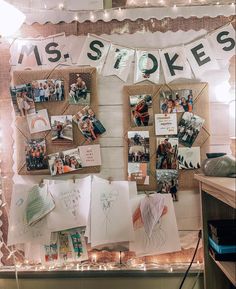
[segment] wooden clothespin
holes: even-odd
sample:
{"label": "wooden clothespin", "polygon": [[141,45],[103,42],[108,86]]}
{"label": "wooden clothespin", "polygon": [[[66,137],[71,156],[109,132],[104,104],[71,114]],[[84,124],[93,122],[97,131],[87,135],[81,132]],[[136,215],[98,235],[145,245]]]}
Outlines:
{"label": "wooden clothespin", "polygon": [[108,177],[109,184],[111,184],[112,181],[112,177]]}
{"label": "wooden clothespin", "polygon": [[39,183],[39,187],[43,187],[44,183],[44,180],[42,178]]}
{"label": "wooden clothespin", "polygon": [[74,185],[76,180],[75,176],[75,174],[72,179],[73,179],[73,180]]}
{"label": "wooden clothespin", "polygon": [[144,192],[147,197],[149,197],[150,193],[151,192],[146,191]]}

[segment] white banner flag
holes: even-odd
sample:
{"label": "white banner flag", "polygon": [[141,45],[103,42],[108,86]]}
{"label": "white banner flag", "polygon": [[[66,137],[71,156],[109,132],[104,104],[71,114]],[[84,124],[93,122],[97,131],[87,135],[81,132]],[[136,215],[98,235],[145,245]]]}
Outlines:
{"label": "white banner flag", "polygon": [[107,41],[100,38],[99,38],[89,35],[86,39],[81,53],[77,62],[79,66],[80,65],[89,65],[93,67],[97,67],[98,73],[101,73],[110,45],[110,42]]}
{"label": "white banner flag", "polygon": [[184,47],[178,46],[180,47],[176,47],[164,49],[160,50],[160,54],[162,66],[165,78],[166,83],[168,83],[176,79],[182,78],[186,78],[191,79],[192,77],[191,69],[187,60],[185,53]]}
{"label": "white banner flag", "polygon": [[210,45],[214,52],[216,59],[228,59],[235,55],[235,30],[231,24],[219,29],[206,37],[210,44]]}
{"label": "white banner flag", "polygon": [[158,50],[147,51],[143,50],[136,50],[135,57],[135,62],[134,79],[134,83],[140,82],[146,80],[147,80],[151,81],[155,83],[159,83],[160,71],[160,59]]}
{"label": "white banner flag", "polygon": [[65,33],[61,34],[50,36],[46,38],[42,41],[41,46],[43,58],[43,64],[46,65],[56,65],[60,63],[72,64],[71,58],[69,52],[67,43],[67,39],[64,34]]}
{"label": "white banner flag", "polygon": [[119,77],[122,80],[126,82],[129,74],[130,68],[134,55],[134,49],[132,49],[116,45],[111,45],[108,54],[107,59],[104,66],[103,73],[104,76],[115,75]]}
{"label": "white banner flag", "polygon": [[214,53],[211,48],[208,42],[205,38],[196,41],[189,44],[185,46],[185,50],[187,58],[190,64],[195,76],[199,78],[206,72],[208,71],[215,70],[219,69],[219,67],[214,56]]}
{"label": "white banner flag", "polygon": [[42,66],[42,59],[41,46],[42,38],[38,38],[40,39],[16,39],[11,46],[10,50],[11,56],[11,64],[12,66],[16,66],[20,68],[25,67],[29,67]]}

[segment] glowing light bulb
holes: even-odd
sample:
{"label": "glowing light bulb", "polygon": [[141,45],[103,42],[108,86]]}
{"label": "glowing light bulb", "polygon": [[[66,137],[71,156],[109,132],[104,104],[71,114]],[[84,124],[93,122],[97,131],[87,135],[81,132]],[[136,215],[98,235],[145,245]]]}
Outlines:
{"label": "glowing light bulb", "polygon": [[90,16],[90,20],[93,21],[95,17],[93,13],[91,11]]}
{"label": "glowing light bulb", "polygon": [[105,9],[104,14],[104,18],[108,18],[109,14]]}
{"label": "glowing light bulb", "polygon": [[78,15],[74,15],[76,16],[74,18],[77,22],[79,18],[78,19]]}
{"label": "glowing light bulb", "polygon": [[64,4],[63,3],[59,3],[58,7],[60,10],[64,9]]}

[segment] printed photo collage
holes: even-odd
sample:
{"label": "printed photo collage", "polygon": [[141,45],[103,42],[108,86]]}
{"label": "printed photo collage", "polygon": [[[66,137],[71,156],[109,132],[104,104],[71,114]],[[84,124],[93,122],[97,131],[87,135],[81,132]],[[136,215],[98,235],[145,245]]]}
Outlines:
{"label": "printed photo collage", "polygon": [[[130,123],[133,130],[128,130],[128,180],[136,180],[137,184],[142,185],[149,185],[150,173],[150,156],[155,156],[157,188],[157,192],[162,193],[170,193],[174,201],[178,201],[178,170],[200,169],[200,146],[192,147],[204,123],[204,119],[194,113],[193,90],[187,89],[179,90],[160,90],[155,97],[159,98],[158,101],[154,101],[152,94],[129,95],[129,111]],[[155,139],[156,151],[150,151],[150,142],[149,128],[154,127],[155,133]]]}
{"label": "printed photo collage", "polygon": [[[34,80],[28,83],[12,86],[9,88],[16,117],[27,122],[31,138],[26,141],[25,146],[26,168],[28,172],[38,170],[45,170],[49,168],[51,175],[62,174],[90,166],[101,166],[100,145],[91,145],[93,141],[106,131],[102,123],[99,121],[90,105],[92,89],[92,77],[91,73],[71,73],[69,75],[69,90],[65,91],[64,79],[42,79]],[[59,115],[49,115],[47,108],[37,109],[37,106],[40,102],[48,105],[45,107],[52,107],[57,103],[64,103],[71,105],[78,105],[78,112],[74,115],[63,114]],[[50,131],[51,143],[57,145],[62,145],[62,150],[53,154],[47,154],[47,148],[46,139],[34,137],[34,134]],[[73,123],[76,124],[84,140],[83,145],[87,145],[89,151],[80,146],[75,149],[63,149],[79,141],[74,142]],[[85,153],[86,157],[82,156],[81,152]]]}

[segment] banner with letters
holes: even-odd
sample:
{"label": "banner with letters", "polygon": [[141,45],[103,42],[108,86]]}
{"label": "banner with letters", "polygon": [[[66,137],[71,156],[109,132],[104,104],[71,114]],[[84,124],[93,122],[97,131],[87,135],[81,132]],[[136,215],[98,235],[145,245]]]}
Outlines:
{"label": "banner with letters", "polygon": [[[64,33],[51,36],[46,38],[24,39],[17,39],[12,43],[10,51],[11,55],[11,64],[13,69],[33,67],[32,68],[40,67],[44,68],[65,65],[86,65],[96,67],[98,72],[105,76],[115,75],[125,82],[126,82],[129,76],[132,65],[134,61],[134,73],[133,82],[136,83],[146,80],[156,83],[160,82],[160,69],[164,70],[163,71],[166,83],[182,78],[191,79],[194,77],[198,78],[208,71],[218,70],[219,66],[217,60],[227,60],[235,54],[235,31],[231,23],[226,26],[220,28],[203,37],[192,42],[181,46],[160,49],[157,47],[154,49],[141,49],[122,46],[116,44],[110,41],[94,35],[88,35],[83,43],[80,43],[81,38],[77,37],[72,38],[68,41],[70,36],[66,37]],[[82,47],[80,54],[76,51],[76,45]]]}

